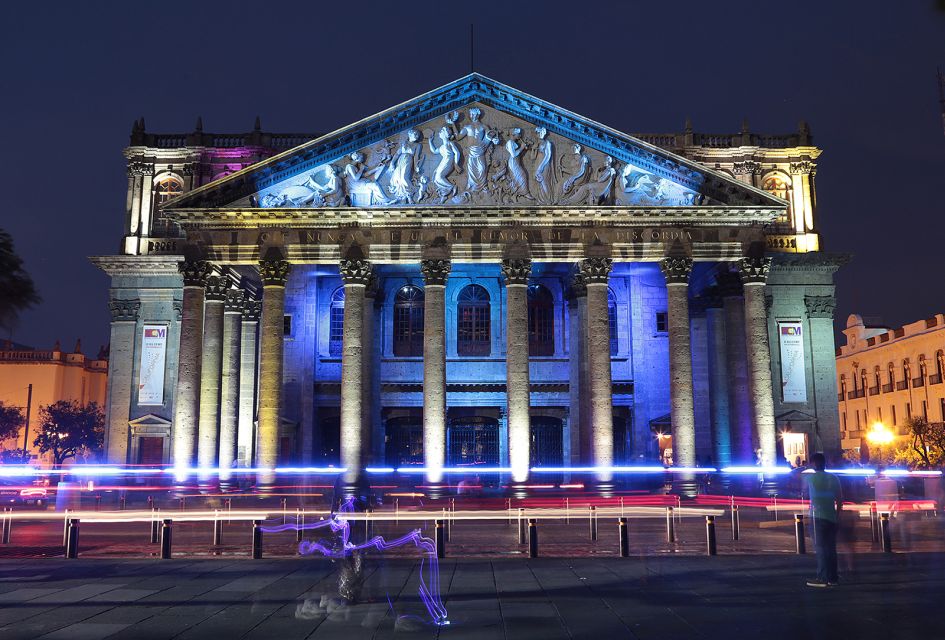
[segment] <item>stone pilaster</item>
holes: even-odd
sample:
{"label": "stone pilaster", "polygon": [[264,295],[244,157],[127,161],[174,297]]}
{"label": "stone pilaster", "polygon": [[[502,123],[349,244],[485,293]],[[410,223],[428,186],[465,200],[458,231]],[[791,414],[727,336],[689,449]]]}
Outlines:
{"label": "stone pilaster", "polygon": [[688,282],[692,267],[692,259],[684,257],[666,257],[659,264],[666,280],[667,290],[667,313],[670,361],[670,397],[674,463],[678,466],[694,466],[696,462],[691,337],[688,297]]}
{"label": "stone pilaster", "polygon": [[450,261],[442,259],[421,260],[421,270],[425,278],[424,301],[423,391],[423,437],[424,457],[428,481],[435,483],[442,481],[442,469],[445,464],[446,452],[446,351],[445,328],[445,287],[451,267]]}
{"label": "stone pilaster", "polygon": [[213,267],[207,261],[185,261],[178,264],[183,280],[183,285],[177,386],[174,405],[175,411],[172,435],[174,464],[178,479],[183,480],[194,463],[199,412],[205,296],[205,288]]}
{"label": "stone pilaster", "polygon": [[[613,467],[613,429],[612,384],[608,303],[608,282],[613,260],[609,258],[595,257],[581,260],[580,269],[586,286],[587,348],[587,374],[589,397],[589,420],[584,421],[590,428],[590,443],[594,467]],[[610,474],[599,474],[600,480],[610,480]]]}
{"label": "stone pilaster", "polygon": [[251,467],[255,457],[255,427],[257,399],[257,334],[262,302],[247,295],[244,299],[241,323],[240,354],[239,393],[237,440],[238,466]]}
{"label": "stone pilaster", "polygon": [[509,446],[509,462],[514,483],[527,480],[530,460],[530,394],[527,289],[528,280],[531,270],[531,260],[527,259],[502,260],[501,268],[506,288],[506,339],[507,399]]}
{"label": "stone pilaster", "polygon": [[569,428],[571,457],[568,463],[577,466],[593,464],[588,399],[589,395],[587,371],[587,289],[585,279],[579,268],[573,272],[567,295],[569,314]]}
{"label": "stone pilaster", "polygon": [[227,277],[219,275],[211,275],[207,281],[205,299],[204,332],[203,338],[197,452],[198,468],[203,469],[215,467],[219,450],[220,398],[222,379],[224,307],[229,281]]}
{"label": "stone pilaster", "polygon": [[817,434],[810,446],[810,451],[821,451],[831,455],[837,455],[841,450],[838,404],[835,399],[838,394],[834,345],[834,313],[836,301],[833,295],[805,295],[804,299],[808,320],[808,337],[811,354],[812,387],[817,424]]}
{"label": "stone pilaster", "polygon": [[728,375],[728,390],[732,462],[736,464],[754,464],[752,427],[752,415],[750,397],[744,319],[744,304],[742,287],[737,273],[723,272],[716,276],[720,296],[722,297],[725,332],[726,364]]}
{"label": "stone pilaster", "polygon": [[109,309],[111,313],[109,368],[107,383],[106,418],[107,425],[105,446],[107,462],[114,464],[126,464],[134,462],[128,459],[130,448],[130,434],[129,430],[130,408],[134,400],[133,395],[134,356],[136,342],[136,329],[141,303],[137,300],[120,300],[116,299],[109,302]]}
{"label": "stone pilaster", "polygon": [[245,305],[245,292],[239,289],[230,289],[226,294],[224,305],[221,396],[219,452],[218,464],[220,471],[220,481],[225,482],[230,480],[230,470],[236,463],[237,453],[241,362],[240,359],[243,309]]}
{"label": "stone pilaster", "polygon": [[705,295],[705,310],[708,339],[708,365],[710,416],[710,429],[714,464],[719,467],[729,466],[732,462],[729,393],[728,385],[729,379],[725,325],[725,316],[722,299],[718,294],[718,290],[714,289]]}
{"label": "stone pilaster", "polygon": [[745,330],[750,392],[755,437],[754,442],[761,451],[762,460],[765,465],[773,465],[777,463],[776,436],[773,400],[773,390],[769,347],[767,314],[765,299],[765,284],[771,262],[771,258],[742,258],[739,263],[739,271],[744,291],[744,306]]}
{"label": "stone pilaster", "polygon": [[346,478],[350,481],[357,477],[363,465],[364,442],[362,414],[363,390],[363,351],[364,335],[363,331],[365,296],[365,291],[373,275],[373,266],[369,260],[354,259],[340,261],[340,272],[344,285],[345,299],[344,306],[340,412],[341,463],[347,470]]}
{"label": "stone pilaster", "polygon": [[284,360],[284,335],[285,289],[291,267],[286,260],[272,259],[259,261],[259,267],[263,288],[259,333],[259,360],[257,466],[264,470],[259,474],[259,481],[264,486],[272,483],[275,474],[267,470],[277,467],[279,446],[279,431],[282,408],[282,395]]}

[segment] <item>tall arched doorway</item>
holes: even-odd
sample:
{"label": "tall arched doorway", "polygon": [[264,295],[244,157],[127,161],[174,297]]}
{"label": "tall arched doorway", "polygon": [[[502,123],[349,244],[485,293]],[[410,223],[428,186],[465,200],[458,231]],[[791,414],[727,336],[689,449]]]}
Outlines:
{"label": "tall arched doorway", "polygon": [[450,420],[447,431],[447,466],[467,466],[471,465],[498,466],[500,462],[499,435],[499,427],[498,422],[495,418],[477,416],[455,417]]}
{"label": "tall arched doorway", "polygon": [[423,442],[422,419],[419,415],[417,416],[410,415],[391,418],[387,419],[385,426],[385,459],[388,466],[397,467],[423,464]]}
{"label": "tall arched doorway", "polygon": [[530,465],[534,467],[550,467],[563,466],[564,457],[563,438],[563,424],[561,419],[548,416],[532,416],[530,420]]}

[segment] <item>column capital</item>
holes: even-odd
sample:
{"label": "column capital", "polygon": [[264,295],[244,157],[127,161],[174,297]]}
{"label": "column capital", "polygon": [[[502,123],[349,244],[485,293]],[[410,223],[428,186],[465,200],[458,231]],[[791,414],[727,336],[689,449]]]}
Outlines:
{"label": "column capital", "polygon": [[574,299],[586,296],[587,292],[587,279],[583,272],[581,271],[579,266],[576,266],[571,275],[567,290],[567,297],[570,299]]}
{"label": "column capital", "polygon": [[833,318],[836,304],[836,299],[832,296],[828,295],[826,296],[805,296],[804,300],[807,311],[808,318]]}
{"label": "column capital", "polygon": [[210,262],[202,260],[187,260],[178,263],[178,270],[182,277],[185,287],[205,287],[208,279],[214,271],[214,267]]}
{"label": "column capital", "polygon": [[425,284],[428,286],[435,285],[444,287],[451,269],[451,261],[443,259],[427,259],[421,260],[420,267],[425,279]]}
{"label": "column capital", "polygon": [[797,175],[816,174],[816,163],[809,161],[802,161],[800,162],[794,162],[790,163],[789,171],[793,175]]}
{"label": "column capital", "polygon": [[209,302],[225,302],[230,283],[226,276],[216,275],[212,275],[207,278],[206,287],[206,300]]}
{"label": "column capital", "polygon": [[579,268],[585,284],[607,284],[610,272],[612,268],[613,262],[611,258],[601,257],[592,257],[581,260],[579,264]]}
{"label": "column capital", "polygon": [[767,257],[756,258],[750,257],[742,257],[738,263],[738,270],[743,285],[754,284],[764,284],[768,275],[771,263],[771,258]]}
{"label": "column capital", "polygon": [[345,285],[360,285],[367,286],[370,282],[373,272],[373,265],[369,260],[359,259],[342,259],[339,265],[340,275]]}
{"label": "column capital", "polygon": [[259,260],[259,272],[264,286],[285,286],[291,269],[291,266],[288,261],[279,259]]}
{"label": "column capital", "polygon": [[137,321],[141,304],[139,300],[126,300],[116,299],[110,301],[108,305],[112,318],[112,322],[133,322]]}
{"label": "column capital", "polygon": [[245,303],[245,292],[241,289],[231,288],[226,291],[224,305],[224,313],[238,313],[242,314]]}
{"label": "column capital", "polygon": [[689,278],[693,264],[692,258],[686,257],[666,257],[660,260],[659,265],[667,284],[683,284],[688,285]]}
{"label": "column capital", "polygon": [[243,300],[242,313],[244,322],[258,322],[260,317],[262,301],[249,296],[245,295]]}
{"label": "column capital", "polygon": [[506,259],[501,261],[501,271],[505,280],[506,286],[513,285],[527,285],[531,270],[531,259]]}

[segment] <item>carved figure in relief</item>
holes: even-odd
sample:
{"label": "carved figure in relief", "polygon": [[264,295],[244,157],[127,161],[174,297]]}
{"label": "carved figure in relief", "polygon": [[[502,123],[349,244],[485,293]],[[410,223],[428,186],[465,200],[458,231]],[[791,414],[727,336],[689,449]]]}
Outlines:
{"label": "carved figure in relief", "polygon": [[546,127],[537,127],[535,131],[540,141],[533,150],[535,157],[540,159],[534,171],[534,177],[537,188],[537,199],[543,204],[554,204],[556,197],[556,188],[558,180],[557,168],[554,162],[554,143],[548,136]]}
{"label": "carved figure in relief", "polygon": [[458,146],[451,139],[450,130],[444,126],[438,131],[439,145],[435,146],[432,138],[427,141],[431,152],[440,156],[440,161],[434,173],[433,181],[441,203],[456,195],[457,188],[448,178],[455,171],[461,174],[462,170],[460,163],[461,158]]}
{"label": "carved figure in relief", "polygon": [[415,129],[407,131],[407,138],[395,153],[388,167],[391,176],[389,181],[388,190],[394,197],[397,202],[415,203],[416,192],[415,180],[421,171],[424,158],[420,132]]}
{"label": "carved figure in relief", "polygon": [[346,202],[344,182],[339,174],[338,167],[332,165],[328,165],[328,179],[324,185],[320,185],[310,177],[304,185],[315,191],[315,195],[312,200],[312,204],[317,207],[342,207]]}
{"label": "carved figure in relief", "polygon": [[[564,183],[562,189],[562,195],[568,195],[575,188],[580,186],[590,180],[591,161],[588,155],[583,151],[583,147],[579,144],[573,144],[573,155],[575,158],[575,167],[571,175]],[[564,161],[566,157],[563,155],[561,159],[561,167],[562,173],[565,173]]]}
{"label": "carved figure in relief", "polygon": [[528,200],[535,200],[529,191],[528,174],[522,165],[522,156],[529,147],[528,141],[522,139],[522,128],[512,128],[509,133],[509,138],[505,146],[508,157],[508,173],[507,178],[509,193],[513,198],[524,198]]}
{"label": "carved figure in relief", "polygon": [[[378,175],[386,168],[382,163],[370,169],[364,164],[364,155],[358,151],[349,155],[350,162],[344,168],[348,189],[348,193],[352,195],[352,205],[357,206],[387,205],[391,203],[390,199],[386,197],[377,180]],[[362,196],[367,196],[367,202],[355,202]]]}
{"label": "carved figure in relief", "polygon": [[471,144],[466,148],[466,163],[467,189],[471,194],[484,190],[488,184],[487,173],[488,167],[487,152],[490,146],[498,144],[499,140],[497,132],[490,130],[480,122],[482,110],[474,107],[469,110],[470,123],[457,130],[455,124],[459,116],[458,112],[452,112],[446,119],[447,123],[452,127],[457,141],[467,138],[471,140]]}
{"label": "carved figure in relief", "polygon": [[573,195],[566,200],[571,204],[604,205],[610,205],[614,203],[615,192],[614,187],[618,171],[614,164],[614,159],[610,156],[606,156],[605,165],[599,169],[595,179],[582,185],[573,191]]}

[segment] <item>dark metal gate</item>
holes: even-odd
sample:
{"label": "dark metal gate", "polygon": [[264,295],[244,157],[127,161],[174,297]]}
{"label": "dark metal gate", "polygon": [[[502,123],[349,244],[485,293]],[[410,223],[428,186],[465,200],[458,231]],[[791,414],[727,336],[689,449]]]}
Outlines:
{"label": "dark metal gate", "polygon": [[498,466],[500,461],[499,440],[499,427],[496,419],[485,417],[463,417],[450,421],[447,433],[447,466],[481,465]]}
{"label": "dark metal gate", "polygon": [[562,421],[557,418],[542,416],[531,417],[530,440],[530,465],[534,467],[542,466],[547,467],[562,466],[564,458],[563,441],[563,428]]}
{"label": "dark metal gate", "polygon": [[386,423],[385,444],[385,459],[388,466],[398,467],[408,465],[421,465],[423,461],[423,441],[422,424],[420,418],[408,417],[389,418]]}

